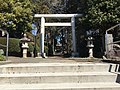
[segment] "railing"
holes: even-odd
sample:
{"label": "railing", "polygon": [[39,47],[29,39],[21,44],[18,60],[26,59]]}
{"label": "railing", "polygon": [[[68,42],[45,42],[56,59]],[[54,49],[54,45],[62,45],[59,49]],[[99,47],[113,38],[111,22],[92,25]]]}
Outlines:
{"label": "railing", "polygon": [[7,37],[6,35],[7,38],[6,45],[4,45],[0,44],[0,46],[7,48],[6,49],[6,60],[8,60],[8,51],[9,39],[9,33],[5,30],[0,29],[0,31],[4,31],[2,32],[6,33]]}
{"label": "railing", "polygon": [[[116,51],[115,50],[114,47],[116,47],[120,49],[120,45],[118,43],[120,43],[120,40],[117,41],[113,41],[113,39],[114,37],[113,37],[113,33],[111,33],[112,31],[116,30],[116,27],[117,29],[120,30],[120,24],[118,24],[106,30],[106,34],[105,34],[105,49],[106,49],[106,55],[109,59],[111,56],[109,54],[111,53],[115,53]],[[111,39],[112,41],[111,42],[108,42],[110,38],[109,37],[109,35],[110,37],[113,37],[112,39]],[[111,46],[111,49],[108,46]],[[119,50],[119,54],[120,54],[120,50]],[[120,57],[118,56],[118,57]],[[118,28],[119,28],[119,29]],[[120,33],[120,32],[119,32]],[[114,56],[114,55],[113,55]],[[109,56],[110,56],[110,57]]]}

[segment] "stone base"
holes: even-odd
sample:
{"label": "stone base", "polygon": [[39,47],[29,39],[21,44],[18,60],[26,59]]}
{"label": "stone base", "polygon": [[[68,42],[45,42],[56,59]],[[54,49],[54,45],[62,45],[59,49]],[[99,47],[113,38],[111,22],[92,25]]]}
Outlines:
{"label": "stone base", "polygon": [[42,53],[41,56],[43,58],[47,58],[46,53]]}
{"label": "stone base", "polygon": [[27,58],[27,53],[23,53],[23,58]]}
{"label": "stone base", "polygon": [[27,48],[23,48],[23,58],[27,58]]}

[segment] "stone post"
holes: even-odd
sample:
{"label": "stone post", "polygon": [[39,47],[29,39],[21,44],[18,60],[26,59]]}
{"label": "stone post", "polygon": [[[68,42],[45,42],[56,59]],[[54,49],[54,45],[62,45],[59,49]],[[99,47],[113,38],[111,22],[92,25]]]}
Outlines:
{"label": "stone post", "polygon": [[109,54],[110,51],[113,50],[113,43],[112,45],[113,41],[113,37],[112,34],[107,34],[106,32],[105,37],[105,41],[106,49],[106,53],[107,57],[110,57]]}

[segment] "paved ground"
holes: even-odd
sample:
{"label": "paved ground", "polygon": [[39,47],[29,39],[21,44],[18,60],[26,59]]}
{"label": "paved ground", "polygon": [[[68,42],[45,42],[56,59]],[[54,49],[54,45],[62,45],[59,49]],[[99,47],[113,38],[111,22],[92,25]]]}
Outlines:
{"label": "paved ground", "polygon": [[53,62],[57,63],[55,62],[64,63],[68,62],[66,63],[70,62],[68,63],[79,62],[92,62],[90,61],[95,62],[100,62],[102,59],[93,58],[95,59],[84,58],[64,58],[60,57],[56,56],[58,57],[54,56],[56,57],[41,58],[36,57],[38,58],[28,57],[28,58],[14,57],[8,57],[8,60],[6,61],[1,61],[0,64],[13,63],[52,63],[50,62],[55,63]]}

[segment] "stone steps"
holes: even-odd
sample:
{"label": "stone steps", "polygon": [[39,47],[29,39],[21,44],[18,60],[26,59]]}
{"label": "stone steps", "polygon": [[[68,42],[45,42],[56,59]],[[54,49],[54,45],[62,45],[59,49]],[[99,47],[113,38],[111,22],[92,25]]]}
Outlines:
{"label": "stone steps", "polygon": [[45,84],[47,83],[43,84],[45,83],[41,84],[10,84],[0,85],[0,89],[3,90],[120,90],[120,84],[114,83],[100,83],[96,82],[94,83],[49,83]]}
{"label": "stone steps", "polygon": [[[85,62],[81,62],[77,63],[77,62],[70,63],[66,61],[66,63],[59,63],[55,62],[53,63],[51,62],[47,63],[47,61],[44,63],[16,63],[10,64],[0,65],[0,90],[42,90],[120,90],[120,83],[119,85],[120,79],[120,75],[118,71],[120,67],[119,64],[115,64],[99,63]],[[119,83],[116,83],[117,82]]]}
{"label": "stone steps", "polygon": [[41,83],[70,83],[68,82],[74,83],[78,83],[93,82],[116,82],[117,75],[113,73],[105,72],[88,72],[76,73],[78,72],[74,73],[70,72],[69,73],[63,72],[59,73],[35,73],[23,74],[25,73],[19,74],[1,74],[0,77],[0,82],[1,84],[10,83],[10,84],[14,83],[18,84],[22,83],[20,84],[27,83],[25,84]]}
{"label": "stone steps", "polygon": [[3,73],[44,73],[48,72],[46,73],[53,72],[106,72],[110,71],[114,72],[118,70],[116,69],[120,66],[119,65],[113,64],[93,63],[26,63],[28,64],[23,63],[21,64],[13,64],[1,65],[0,68],[0,72]]}

